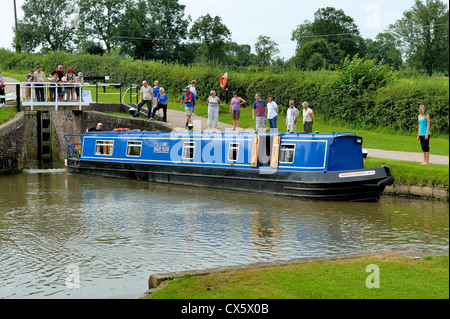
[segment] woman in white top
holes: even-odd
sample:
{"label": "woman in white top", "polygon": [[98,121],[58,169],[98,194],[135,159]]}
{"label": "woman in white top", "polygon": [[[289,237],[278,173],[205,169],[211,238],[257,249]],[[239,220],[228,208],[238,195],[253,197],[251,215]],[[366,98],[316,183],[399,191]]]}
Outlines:
{"label": "woman in white top", "polygon": [[208,101],[208,118],[207,122],[208,128],[211,128],[212,122],[214,119],[214,127],[218,129],[218,117],[220,105],[220,100],[218,96],[217,98],[215,91],[210,91],[210,96],[207,101]]}
{"label": "woman in white top", "polygon": [[307,133],[312,133],[312,128],[314,120],[314,117],[313,112],[310,107],[309,109],[309,105],[307,102],[303,102],[302,104],[303,108],[303,122],[304,132]]}
{"label": "woman in white top", "polygon": [[273,97],[269,95],[267,98],[267,108],[268,112],[267,117],[269,124],[271,133],[277,133],[277,122],[279,110],[276,102],[274,100],[273,102]]}

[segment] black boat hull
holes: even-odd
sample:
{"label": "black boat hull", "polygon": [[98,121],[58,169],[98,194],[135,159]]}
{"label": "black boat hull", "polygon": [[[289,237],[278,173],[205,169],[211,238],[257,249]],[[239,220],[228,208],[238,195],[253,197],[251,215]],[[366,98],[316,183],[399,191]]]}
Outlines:
{"label": "black boat hull", "polygon": [[[341,174],[348,174],[348,171],[308,172],[291,172],[272,170],[237,169],[167,165],[154,165],[82,160],[74,159],[67,159],[66,167],[69,173],[77,173],[119,178],[135,179],[144,181],[213,188],[267,193],[275,195],[283,195],[315,200],[340,201],[377,201],[387,185],[391,185],[394,180],[389,168],[384,166],[375,168],[353,171],[354,176],[342,178]],[[359,172],[364,173],[370,171],[370,174],[356,174]]]}

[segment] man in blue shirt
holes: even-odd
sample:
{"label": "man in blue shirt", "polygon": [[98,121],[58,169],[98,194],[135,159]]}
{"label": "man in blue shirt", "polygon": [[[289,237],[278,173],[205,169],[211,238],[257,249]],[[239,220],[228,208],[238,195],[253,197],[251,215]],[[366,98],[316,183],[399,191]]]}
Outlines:
{"label": "man in blue shirt", "polygon": [[193,126],[191,117],[193,114],[196,103],[196,97],[195,93],[191,92],[188,87],[186,87],[183,94],[181,98],[180,107],[181,109],[183,105],[183,101],[184,101],[185,111],[185,113],[187,117],[186,127],[190,130],[192,130]]}

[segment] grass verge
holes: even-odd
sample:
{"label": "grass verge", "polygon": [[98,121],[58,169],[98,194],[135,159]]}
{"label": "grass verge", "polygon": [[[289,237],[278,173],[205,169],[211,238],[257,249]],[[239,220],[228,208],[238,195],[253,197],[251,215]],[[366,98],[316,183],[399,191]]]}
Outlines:
{"label": "grass verge", "polygon": [[448,190],[449,188],[449,165],[435,164],[422,165],[417,162],[395,160],[378,158],[367,158],[364,163],[365,168],[377,167],[383,164],[390,167],[391,171],[395,178],[395,183],[401,185],[405,185],[412,186],[410,185],[423,186],[432,186]]}
{"label": "grass verge", "polygon": [[17,112],[17,109],[14,107],[0,107],[0,124],[1,124],[9,120],[14,117]]}
{"label": "grass verge", "polygon": [[[151,295],[151,299],[301,299],[449,299],[449,260],[448,256],[427,257],[416,260],[389,254],[366,257],[329,261],[302,263],[285,266],[214,273],[201,276],[194,276],[188,275],[176,278],[163,288]],[[376,275],[374,271],[365,272],[368,265],[377,265],[379,272],[379,288],[368,288],[365,282],[375,283]]]}

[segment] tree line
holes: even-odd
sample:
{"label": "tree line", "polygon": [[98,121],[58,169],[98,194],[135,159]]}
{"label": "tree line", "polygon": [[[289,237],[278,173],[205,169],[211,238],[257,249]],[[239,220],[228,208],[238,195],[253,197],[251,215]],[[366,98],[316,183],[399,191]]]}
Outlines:
{"label": "tree line", "polygon": [[331,7],[321,8],[315,12],[313,21],[306,20],[291,32],[291,40],[297,42],[295,54],[287,60],[278,57],[278,44],[267,35],[260,35],[254,44],[254,53],[250,44],[240,44],[233,42],[231,32],[219,16],[203,15],[194,21],[185,14],[185,6],[174,0],[26,0],[22,7],[24,18],[18,21],[17,34],[13,44],[17,51],[35,52],[64,51],[94,54],[117,54],[135,59],[175,62],[186,65],[194,63],[216,63],[231,67],[268,66],[279,66],[307,70],[332,69],[347,57],[360,56],[381,61],[397,68],[407,68],[423,71],[430,75],[434,73],[449,73],[449,10],[447,4],[439,0],[416,0],[412,8],[404,12],[403,16],[372,40],[363,38],[353,18],[345,14],[343,10]]}

